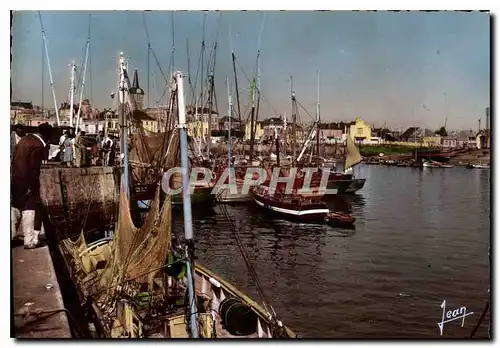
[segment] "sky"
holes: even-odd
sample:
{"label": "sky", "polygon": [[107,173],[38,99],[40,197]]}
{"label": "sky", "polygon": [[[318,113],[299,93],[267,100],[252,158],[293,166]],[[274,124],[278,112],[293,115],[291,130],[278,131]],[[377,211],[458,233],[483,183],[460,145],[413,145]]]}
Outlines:
{"label": "sky", "polygon": [[[260,32],[262,27],[260,54],[262,98],[259,119],[286,114],[291,118],[290,75],[299,102],[312,117],[300,108],[299,119],[303,122],[311,121],[315,114],[317,94],[317,73],[319,69],[319,95],[322,121],[349,121],[359,117],[375,126],[386,126],[400,128],[415,126],[436,129],[443,125],[447,117],[447,129],[477,129],[479,117],[485,124],[485,109],[490,99],[490,17],[488,13],[470,12],[367,12],[329,11],[227,11],[206,13],[193,11],[42,11],[41,16],[47,39],[48,50],[58,105],[67,100],[70,81],[70,63],[74,60],[82,69],[90,18],[90,59],[87,68],[84,94],[96,108],[114,107],[109,95],[117,88],[116,58],[122,50],[129,59],[129,70],[138,69],[140,85],[149,95],[144,103],[153,106],[161,99],[165,83],[153,55],[153,51],[166,75],[169,70],[174,45],[174,68],[190,74],[193,84],[197,74],[205,18],[205,45],[208,56],[217,39],[215,80],[218,109],[221,115],[227,115],[228,103],[226,80],[228,76],[235,101],[231,46],[236,56],[242,119],[246,119],[249,112],[249,80],[255,75]],[[53,107],[47,64],[42,58],[42,37],[39,17],[37,11],[22,11],[13,13],[11,61],[12,100],[32,101],[41,105],[43,89],[45,107]],[[148,89],[148,40],[146,36],[145,22],[149,33],[150,53],[150,81]],[[189,65],[187,57],[187,43],[189,47]]]}

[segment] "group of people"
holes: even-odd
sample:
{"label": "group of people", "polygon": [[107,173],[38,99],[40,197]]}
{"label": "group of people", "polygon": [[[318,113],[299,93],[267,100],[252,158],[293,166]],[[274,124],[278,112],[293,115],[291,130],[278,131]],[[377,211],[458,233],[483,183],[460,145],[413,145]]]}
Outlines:
{"label": "group of people", "polygon": [[86,148],[83,141],[83,137],[86,133],[82,131],[76,136],[74,128],[70,128],[65,130],[59,139],[60,157],[61,164],[64,166],[73,167],[81,167],[85,164],[86,160]]}
{"label": "group of people", "polygon": [[86,134],[83,130],[78,134],[80,135],[75,136],[73,127],[64,132],[59,141],[61,165],[81,167],[85,165],[96,165],[113,166],[115,163],[117,144],[114,136],[112,135],[105,136],[103,131],[99,132],[96,138],[96,142],[88,152],[83,139]]}
{"label": "group of people", "polygon": [[[48,160],[50,147],[49,141],[55,129],[47,123],[40,124],[35,134],[26,134],[24,127],[20,125],[15,125],[11,137],[11,219],[12,239],[15,245],[19,242],[23,242],[25,248],[30,249],[45,245],[43,240],[42,207],[40,195],[40,175],[42,164]],[[81,130],[77,136],[74,128],[68,128],[59,139],[60,159],[62,164],[69,167],[80,167],[86,165],[89,161],[89,156],[92,156],[95,165],[115,166],[116,154],[118,148],[118,142],[113,135],[105,136],[101,130],[96,138],[96,144],[92,145],[92,150],[88,151],[83,139],[85,132]]]}
{"label": "group of people", "polygon": [[116,138],[112,135],[105,136],[103,131],[99,131],[99,132],[96,138],[96,149],[94,156],[95,160],[95,164],[101,164],[105,166],[114,166],[116,159],[116,155],[118,148],[118,142]]}

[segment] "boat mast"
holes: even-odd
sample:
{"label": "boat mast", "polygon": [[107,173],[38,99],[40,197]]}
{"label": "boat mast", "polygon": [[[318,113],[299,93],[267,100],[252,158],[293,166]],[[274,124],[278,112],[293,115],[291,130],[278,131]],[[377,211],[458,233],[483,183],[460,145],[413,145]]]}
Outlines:
{"label": "boat mast", "polygon": [[191,334],[192,338],[198,338],[197,303],[195,293],[195,286],[193,278],[192,268],[194,259],[194,246],[192,220],[191,203],[191,197],[189,193],[189,179],[188,166],[189,166],[187,137],[186,130],[186,118],[183,81],[184,77],[181,72],[176,72],[174,76],[177,83],[177,94],[178,116],[179,117],[178,126],[180,133],[180,143],[182,174],[183,182],[182,186],[183,194],[183,202],[186,248],[186,254],[187,258],[186,267],[187,267],[186,274],[190,307],[190,317],[189,321]]}
{"label": "boat mast", "polygon": [[56,99],[55,89],[55,85],[53,79],[52,74],[49,57],[48,52],[46,35],[44,29],[43,25],[40,11],[38,11],[41,28],[45,51],[45,55],[47,62],[50,81],[51,86],[54,105],[56,117],[57,125],[60,126],[60,121],[58,107]]}
{"label": "boat mast", "polygon": [[[206,16],[206,12],[204,13],[203,28],[202,40],[201,49],[201,77],[200,75],[201,83],[201,93],[200,97],[201,107],[201,112],[203,118],[205,105],[204,102],[204,81],[205,83],[204,74],[204,66],[205,38]],[[211,134],[207,134],[208,141],[206,146],[207,146],[207,155],[210,155],[209,154],[210,148],[209,150],[210,145],[208,143],[211,142]],[[209,119],[208,122],[209,126],[211,123],[211,119]],[[209,115],[209,118],[211,118],[211,115]]]}
{"label": "boat mast", "polygon": [[70,127],[73,127],[73,123],[74,109],[73,105],[74,101],[75,83],[74,84],[76,66],[74,62],[74,60],[69,66],[71,70],[70,89],[70,113],[69,117]]}
{"label": "boat mast", "polygon": [[89,15],[89,19],[88,36],[86,46],[85,58],[84,63],[84,69],[83,73],[81,89],[80,91],[79,106],[76,119],[76,127],[74,128],[78,129],[78,128],[80,121],[81,108],[85,83],[86,71],[88,58],[90,43],[90,21],[91,15]]}
{"label": "boat mast", "polygon": [[279,141],[278,130],[276,126],[274,128],[275,136],[276,154],[277,166],[280,167],[280,154]]}
{"label": "boat mast", "polygon": [[316,112],[317,132],[317,161],[319,164],[320,150],[320,138],[321,132],[320,113],[320,103],[319,88],[320,90],[319,83],[319,70],[317,70],[317,101]]}
{"label": "boat mast", "polygon": [[128,84],[126,80],[126,76],[127,72],[126,64],[123,52],[121,52],[119,59],[119,66],[120,72],[119,76],[118,99],[118,107],[120,126],[120,134],[121,142],[120,146],[123,157],[123,167],[122,186],[125,192],[127,199],[129,199],[129,190],[128,155],[127,132],[127,125],[125,117],[125,91],[128,91]]}
{"label": "boat mast", "polygon": [[[231,88],[228,77],[226,74],[226,82],[228,90],[228,118],[229,122],[228,133],[228,168],[232,167],[231,166],[231,127],[232,109],[232,105]],[[230,176],[231,172],[229,172]]]}
{"label": "boat mast", "polygon": [[232,42],[231,25],[229,29],[230,35],[230,43],[232,60],[233,66],[233,70],[235,85],[236,95],[236,99],[238,111],[238,116],[239,126],[240,132],[242,127],[241,116],[240,104],[239,95],[238,84],[236,68],[236,59]]}
{"label": "boat mast", "polygon": [[250,131],[250,160],[252,160],[253,154],[254,143],[256,127],[254,127],[255,117],[255,79],[253,79],[251,83],[251,110]]}
{"label": "boat mast", "polygon": [[257,122],[259,114],[260,103],[261,89],[260,80],[261,76],[260,63],[260,55],[261,43],[264,26],[266,16],[265,12],[263,15],[260,32],[259,33],[258,45],[257,58],[257,77],[256,82],[257,102],[255,114],[254,137],[256,132]]}
{"label": "boat mast", "polygon": [[290,78],[290,87],[291,91],[292,107],[292,162],[296,162],[295,161],[297,157],[297,144],[296,137],[297,109],[295,93],[293,89],[293,79],[291,75]]}

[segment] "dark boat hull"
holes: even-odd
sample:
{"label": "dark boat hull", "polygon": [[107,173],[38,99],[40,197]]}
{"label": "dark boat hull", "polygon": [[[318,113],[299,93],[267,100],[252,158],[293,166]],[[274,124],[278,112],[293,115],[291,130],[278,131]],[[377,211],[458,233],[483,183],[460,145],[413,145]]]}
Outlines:
{"label": "dark boat hull", "polygon": [[366,181],[366,179],[351,179],[349,180],[329,180],[327,187],[329,189],[337,189],[337,194],[345,194],[354,193],[363,188]]}
{"label": "dark boat hull", "polygon": [[260,207],[264,209],[268,214],[285,218],[292,221],[309,222],[322,222],[330,210],[328,208],[325,204],[319,202],[300,207],[296,207],[290,206],[285,203],[279,203],[274,200],[265,197],[254,192],[253,195],[254,202]]}

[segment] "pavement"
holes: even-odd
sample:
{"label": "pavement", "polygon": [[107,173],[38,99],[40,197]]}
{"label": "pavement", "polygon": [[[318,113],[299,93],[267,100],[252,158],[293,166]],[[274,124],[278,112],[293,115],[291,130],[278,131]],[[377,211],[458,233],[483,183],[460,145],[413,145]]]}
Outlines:
{"label": "pavement", "polygon": [[12,249],[12,278],[14,317],[14,328],[12,337],[32,339],[41,338],[71,338],[71,332],[62,296],[53,265],[50,253],[47,246],[35,249],[25,249],[21,246]]}

